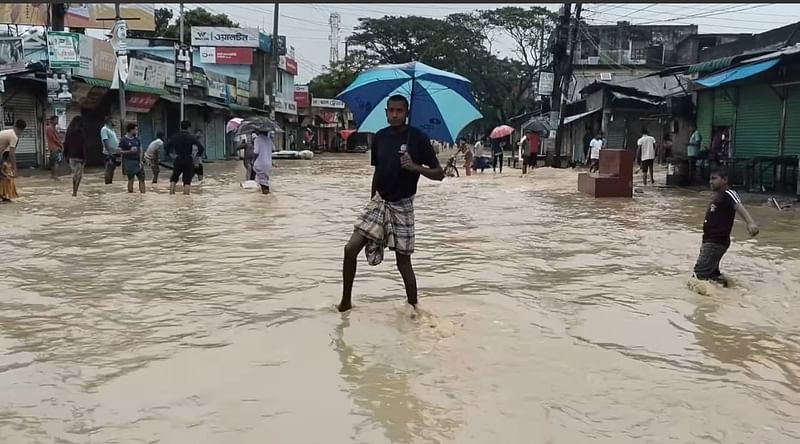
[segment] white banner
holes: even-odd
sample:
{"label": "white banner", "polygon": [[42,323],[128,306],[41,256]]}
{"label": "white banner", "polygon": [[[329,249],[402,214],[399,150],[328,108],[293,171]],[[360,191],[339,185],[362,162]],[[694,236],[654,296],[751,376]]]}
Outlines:
{"label": "white banner", "polygon": [[275,112],[293,115],[297,115],[297,106],[296,102],[292,101],[286,100],[276,97],[275,100],[275,104],[274,108]]}
{"label": "white banner", "polygon": [[259,47],[259,33],[258,29],[252,28],[235,28],[213,27],[191,27],[191,45],[195,46],[212,47],[230,47],[253,48]]}
{"label": "white banner", "polygon": [[200,47],[200,59],[201,63],[206,64],[216,64],[216,47]]}
{"label": "white banner", "polygon": [[344,109],[345,105],[342,101],[336,99],[316,98],[312,98],[311,107],[326,108]]}
{"label": "white banner", "polygon": [[146,59],[132,59],[130,63],[130,77],[127,83],[158,89],[164,89],[167,77],[166,64]]}

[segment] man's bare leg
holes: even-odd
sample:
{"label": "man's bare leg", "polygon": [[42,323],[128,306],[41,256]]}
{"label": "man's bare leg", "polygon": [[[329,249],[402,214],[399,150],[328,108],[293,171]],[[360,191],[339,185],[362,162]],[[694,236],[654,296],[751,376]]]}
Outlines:
{"label": "man's bare leg", "polygon": [[139,189],[141,194],[145,194],[146,192],[145,180],[144,179],[140,179],[139,182]]}
{"label": "man's bare leg", "polygon": [[411,256],[396,253],[397,267],[401,274],[404,284],[407,296],[407,300],[409,304],[416,308],[418,301],[417,283],[411,260]]}
{"label": "man's bare leg", "polygon": [[190,195],[191,187],[191,185],[184,185],[183,188],[183,194],[186,195]]}
{"label": "man's bare leg", "polygon": [[357,268],[357,260],[358,256],[368,241],[365,237],[355,230],[344,249],[343,270],[343,290],[341,302],[336,308],[341,312],[346,312],[352,308],[352,290]]}
{"label": "man's bare leg", "polygon": [[128,179],[127,189],[128,193],[133,193],[133,178],[129,178],[131,179]]}
{"label": "man's bare leg", "polygon": [[176,192],[177,183],[175,182],[170,182],[170,190],[169,194],[173,196]]}

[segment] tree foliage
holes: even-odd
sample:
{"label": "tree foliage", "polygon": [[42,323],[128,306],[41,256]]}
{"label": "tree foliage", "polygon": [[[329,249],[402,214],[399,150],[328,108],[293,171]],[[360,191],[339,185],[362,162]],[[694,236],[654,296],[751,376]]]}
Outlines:
{"label": "tree foliage", "polygon": [[[313,95],[325,93],[329,98],[345,89],[361,69],[378,64],[403,63],[416,60],[444,70],[460,74],[472,82],[473,92],[484,116],[483,126],[491,127],[532,108],[531,89],[539,70],[546,62],[540,43],[542,35],[547,39],[553,27],[555,15],[543,8],[536,7],[528,9],[509,7],[469,14],[459,13],[440,19],[415,16],[397,17],[361,18],[354,34],[348,38],[350,45],[357,49],[359,63],[337,64],[311,82],[310,90]],[[514,57],[502,57],[492,50],[493,43],[500,34],[509,35],[516,45]]]}
{"label": "tree foliage", "polygon": [[[184,12],[184,42],[191,42],[191,26],[232,27],[237,28],[241,25],[231,20],[226,14],[211,14],[207,10],[200,8],[196,8]],[[176,17],[171,9],[167,8],[157,8],[155,11],[155,31],[140,31],[131,33],[131,37],[155,37],[179,39],[180,30],[179,17]]]}

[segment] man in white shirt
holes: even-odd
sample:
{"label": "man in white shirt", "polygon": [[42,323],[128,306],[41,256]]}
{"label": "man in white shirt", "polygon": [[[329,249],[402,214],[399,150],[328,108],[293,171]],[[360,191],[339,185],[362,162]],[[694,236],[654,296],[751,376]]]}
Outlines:
{"label": "man in white shirt", "polygon": [[144,154],[145,163],[150,166],[153,174],[152,183],[157,183],[158,177],[160,170],[160,154],[163,149],[164,143],[164,132],[158,132],[155,139],[149,144],[147,149]]}
{"label": "man in white shirt", "polygon": [[647,183],[647,176],[649,171],[651,184],[654,183],[653,171],[654,165],[654,160],[656,155],[655,151],[656,139],[649,135],[647,128],[642,129],[643,134],[637,143],[638,147],[637,158],[640,155],[644,184],[646,187]]}
{"label": "man in white shirt", "polygon": [[603,147],[603,142],[602,133],[598,132],[596,136],[591,140],[589,145],[590,149],[590,165],[589,172],[599,171],[599,166],[600,152]]}

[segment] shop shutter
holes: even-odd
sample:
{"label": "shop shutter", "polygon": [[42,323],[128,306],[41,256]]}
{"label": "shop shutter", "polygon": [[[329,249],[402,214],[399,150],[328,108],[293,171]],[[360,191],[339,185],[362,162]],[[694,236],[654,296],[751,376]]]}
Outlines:
{"label": "shop shutter", "polygon": [[739,106],[738,110],[733,151],[736,157],[777,156],[778,151],[781,111],[782,107],[781,101],[777,95],[767,84],[760,83],[740,88],[739,94]]}
{"label": "shop shutter", "polygon": [[733,89],[718,89],[714,91],[715,94],[715,98],[713,110],[713,120],[712,118],[713,127],[732,127],[734,122],[735,106],[731,99],[736,97],[735,95],[736,91]]}
{"label": "shop shutter", "polygon": [[210,160],[225,160],[225,116],[215,112],[211,117],[210,121],[207,125],[206,147],[207,157]]}
{"label": "shop shutter", "polygon": [[702,137],[702,147],[710,145],[712,133],[712,123],[714,112],[714,90],[704,90],[699,93],[697,105],[696,120],[697,127]]}
{"label": "shop shutter", "polygon": [[139,139],[144,146],[150,145],[148,144],[155,139],[154,118],[151,112],[146,114],[139,114]]}
{"label": "shop shutter", "polygon": [[[3,103],[4,112],[12,112],[14,121],[21,119],[25,120],[27,126],[20,138],[17,148],[16,153],[18,168],[38,167],[40,164],[40,160],[44,158],[44,134],[42,124],[36,120],[36,99],[33,95],[22,92],[17,92],[14,94],[6,94],[3,98]],[[8,129],[14,126],[12,122],[11,125],[5,125],[3,129]]]}
{"label": "shop shutter", "polygon": [[607,129],[606,140],[607,138],[607,148],[612,149],[624,149],[625,135],[626,128],[623,115],[616,115],[613,122],[609,121]]}
{"label": "shop shutter", "polygon": [[786,116],[783,155],[793,155],[800,156],[800,86],[793,86],[788,91],[786,109]]}

